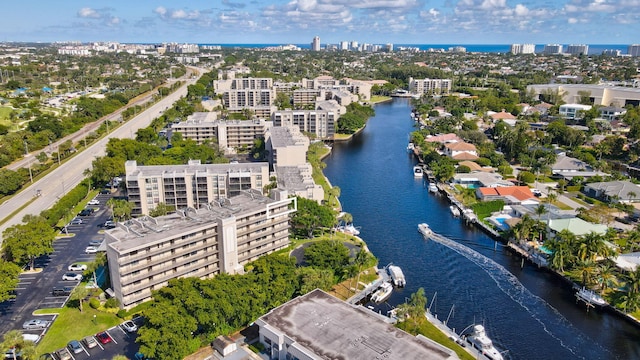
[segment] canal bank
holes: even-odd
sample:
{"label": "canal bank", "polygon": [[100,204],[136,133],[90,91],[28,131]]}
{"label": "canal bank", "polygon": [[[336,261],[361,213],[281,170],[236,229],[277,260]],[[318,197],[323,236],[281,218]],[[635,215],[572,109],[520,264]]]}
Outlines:
{"label": "canal bank", "polygon": [[[325,174],[332,184],[341,188],[341,203],[353,216],[357,224],[362,227],[360,237],[367,240],[367,246],[382,264],[393,262],[402,268],[407,279],[407,286],[394,292],[388,302],[389,308],[397,306],[420,287],[424,288],[427,295],[438,292],[438,299],[432,309],[432,313],[448,312],[453,304],[456,310],[447,325],[461,330],[472,323],[483,323],[499,348],[509,350],[506,359],[552,359],[564,357],[582,359],[623,359],[640,358],[639,334],[636,328],[607,313],[596,311],[587,312],[575,303],[575,295],[550,273],[529,265],[521,267],[521,258],[501,246],[494,250],[494,240],[476,228],[464,225],[462,220],[451,216],[447,197],[429,194],[425,180],[414,179],[412,171],[415,161],[406,151],[408,133],[414,130],[408,100],[395,100],[375,106],[376,114],[360,134],[345,142],[335,143],[331,154],[325,158]],[[417,223],[426,222],[437,232],[453,240],[449,247],[422,238],[417,229]]]}

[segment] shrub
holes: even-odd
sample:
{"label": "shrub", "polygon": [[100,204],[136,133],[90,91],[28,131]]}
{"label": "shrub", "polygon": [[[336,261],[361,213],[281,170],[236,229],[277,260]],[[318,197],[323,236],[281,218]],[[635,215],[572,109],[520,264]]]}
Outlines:
{"label": "shrub", "polygon": [[490,159],[484,158],[477,158],[479,159],[475,160],[476,163],[482,166],[491,166],[492,164]]}
{"label": "shrub", "polygon": [[464,165],[461,165],[457,167],[456,172],[459,173],[470,173],[471,171],[471,170],[468,166]]}
{"label": "shrub", "polygon": [[124,309],[122,309],[117,312],[117,316],[122,319],[124,319],[127,315],[127,311]]}
{"label": "shrub", "polygon": [[511,166],[507,165],[502,165],[498,167],[498,172],[503,175],[508,176],[513,174],[513,169]]}
{"label": "shrub", "polygon": [[119,307],[119,303],[117,299],[115,298],[109,298],[105,303],[105,307],[108,308],[117,308]]}
{"label": "shrub", "polygon": [[571,192],[576,192],[580,191],[580,187],[579,185],[576,185],[572,186],[566,186],[566,191]]}
{"label": "shrub", "polygon": [[90,307],[94,309],[98,309],[100,306],[100,301],[96,298],[91,298],[89,301],[89,303]]}
{"label": "shrub", "polygon": [[518,176],[518,180],[527,183],[531,183],[535,182],[535,176],[533,173],[526,171],[521,171]]}

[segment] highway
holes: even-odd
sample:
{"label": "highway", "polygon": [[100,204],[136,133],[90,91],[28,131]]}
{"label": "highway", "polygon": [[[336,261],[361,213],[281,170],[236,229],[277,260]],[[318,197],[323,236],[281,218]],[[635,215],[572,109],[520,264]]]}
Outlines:
{"label": "highway", "polygon": [[[91,169],[92,161],[97,157],[104,156],[107,143],[110,138],[135,138],[136,130],[149,126],[153,119],[161,115],[165,110],[182,97],[187,96],[187,86],[195,83],[201,74],[207,70],[196,68],[198,75],[188,79],[183,86],[125,123],[82,151],[74,157],[29,186],[24,189],[7,201],[0,205],[0,217],[8,216],[29,201],[33,200],[29,205],[22,209],[0,226],[0,246],[2,242],[1,234],[4,230],[13,225],[20,223],[26,214],[38,214],[43,210],[50,208],[61,197],[77,185],[84,177],[83,172],[87,169]],[[37,190],[40,190],[41,196],[35,197]],[[27,159],[27,163],[34,156],[30,155]]]}

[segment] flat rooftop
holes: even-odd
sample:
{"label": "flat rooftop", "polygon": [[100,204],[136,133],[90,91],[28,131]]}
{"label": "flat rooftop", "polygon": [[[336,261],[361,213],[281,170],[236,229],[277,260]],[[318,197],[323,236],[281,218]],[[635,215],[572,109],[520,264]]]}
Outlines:
{"label": "flat rooftop", "polygon": [[305,141],[302,137],[303,136],[296,127],[280,126],[275,126],[270,129],[271,137],[271,141],[274,148],[279,147],[293,146],[300,145],[304,145]]}
{"label": "flat rooftop", "polygon": [[309,293],[289,301],[260,318],[264,322],[295,340],[299,344],[323,359],[357,360],[386,359],[420,359],[424,360],[439,359],[457,359],[458,357],[451,351],[431,342],[424,337],[415,337],[397,328],[389,322],[385,321],[385,317],[360,306],[354,306],[331,296],[317,289]]}
{"label": "flat rooftop", "polygon": [[[248,172],[255,173],[260,173],[266,166],[267,170],[269,165],[267,162],[243,163],[206,164],[200,164],[196,162],[191,162],[190,164],[182,165],[165,165],[157,166],[153,165],[145,166],[136,166],[131,172],[127,174],[128,177],[132,176],[137,177],[140,173],[144,176],[166,176],[171,177],[177,174],[193,174],[197,173],[216,174],[239,173],[244,173]],[[127,163],[132,163],[132,161],[127,161]]]}
{"label": "flat rooftop", "polygon": [[140,247],[144,247],[154,243],[160,243],[180,234],[204,227],[211,227],[210,223],[233,216],[237,217],[264,208],[267,203],[276,202],[253,191],[244,191],[240,195],[224,200],[224,204],[214,203],[206,207],[195,209],[191,208],[167,215],[153,218],[146,216],[120,223],[116,228],[104,232],[117,241],[108,241],[107,244],[119,252],[126,252]]}

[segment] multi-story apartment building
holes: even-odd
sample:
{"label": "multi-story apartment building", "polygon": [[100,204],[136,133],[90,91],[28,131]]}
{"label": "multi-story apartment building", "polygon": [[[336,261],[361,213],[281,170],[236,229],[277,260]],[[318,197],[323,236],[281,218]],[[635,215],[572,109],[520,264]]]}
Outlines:
{"label": "multi-story apartment building", "polygon": [[267,134],[265,149],[269,150],[269,163],[274,168],[278,166],[295,166],[306,163],[306,155],[310,142],[309,138],[302,134],[297,126],[273,126]]}
{"label": "multi-story apartment building", "polygon": [[587,55],[589,46],[585,44],[571,44],[567,46],[566,54],[576,55]]}
{"label": "multi-story apartment building", "polygon": [[560,44],[546,44],[543,49],[543,54],[548,55],[562,54],[563,50],[563,46]]}
{"label": "multi-story apartment building", "polygon": [[338,114],[332,111],[322,110],[281,110],[273,113],[271,118],[274,126],[297,126],[300,131],[313,134],[320,139],[334,139],[336,122],[339,116]]}
{"label": "multi-story apartment building", "polygon": [[533,44],[512,44],[510,48],[510,52],[515,55],[522,54],[531,54],[535,53],[535,45]]}
{"label": "multi-story apartment building", "polygon": [[409,79],[409,92],[416,94],[447,94],[450,92],[452,85],[452,79],[413,79],[411,76]]}
{"label": "multi-story apartment building", "polygon": [[604,56],[608,56],[617,57],[621,55],[621,51],[616,49],[606,49],[602,51],[602,55]]}
{"label": "multi-story apartment building", "polygon": [[255,190],[248,190],[228,199],[197,209],[191,207],[179,210],[173,214],[153,218],[145,216],[119,224],[116,228],[105,232],[106,250],[113,292],[123,308],[128,309],[151,299],[152,291],[166,286],[169,280],[182,277],[210,278],[221,273],[235,274],[243,272],[243,265],[260,257],[286,247],[289,243],[289,217],[297,208],[297,201],[293,198],[276,201],[265,197]]}
{"label": "multi-story apartment building", "polygon": [[206,120],[208,113],[194,113],[185,121],[171,125],[171,132],[177,132],[182,134],[183,139],[191,139],[200,144],[209,141],[217,141],[219,148],[227,153],[235,153],[238,148],[252,148],[255,139],[264,138],[266,132],[272,123],[263,119],[247,120]]}
{"label": "multi-story apartment building", "polygon": [[276,95],[276,91],[271,78],[235,78],[231,79],[214,81],[214,89],[217,94],[223,94],[223,104],[230,113],[237,113],[246,110],[250,110],[258,117],[268,118],[272,112],[277,108],[274,105]]}
{"label": "multi-story apartment building", "polygon": [[293,91],[293,105],[297,108],[307,105],[314,105],[319,98],[322,100],[326,100],[326,95],[325,91],[317,89],[297,89]]}
{"label": "multi-story apartment building", "polygon": [[627,54],[631,56],[640,56],[640,44],[631,44],[633,45],[629,45],[627,50]]}
{"label": "multi-story apartment building", "polygon": [[640,106],[640,88],[617,86],[586,84],[556,84],[539,84],[527,86],[527,92],[532,91],[539,96],[543,97],[546,92],[551,91],[556,91],[562,95],[562,99],[567,103],[578,103],[585,93],[588,93],[594,105],[625,107],[629,105],[636,106]]}
{"label": "multi-story apartment building", "polygon": [[319,36],[315,36],[312,41],[311,45],[311,49],[314,51],[320,51],[321,47],[320,41],[320,37]]}
{"label": "multi-story apartment building", "polygon": [[185,165],[138,166],[136,160],[130,160],[125,163],[126,183],[129,200],[134,203],[132,215],[146,215],[161,202],[179,209],[189,207],[196,208],[226,198],[236,196],[244,190],[253,189],[261,191],[268,182],[269,176],[269,163],[200,164],[200,160],[192,160]]}

